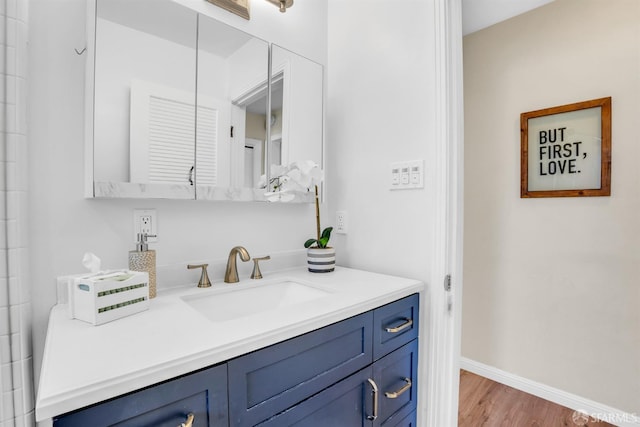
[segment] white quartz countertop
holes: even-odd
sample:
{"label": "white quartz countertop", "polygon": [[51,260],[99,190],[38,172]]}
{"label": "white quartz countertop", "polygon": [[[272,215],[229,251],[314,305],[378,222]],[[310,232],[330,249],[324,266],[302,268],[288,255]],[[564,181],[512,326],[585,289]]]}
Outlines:
{"label": "white quartz countertop", "polygon": [[[266,274],[262,280],[247,279],[235,284],[215,283],[210,288],[199,289],[195,285],[161,292],[151,301],[149,310],[97,326],[78,320],[69,319],[66,305],[57,305],[51,310],[40,378],[36,407],[36,420],[40,421],[111,398],[224,361],[263,347],[282,341],[372,309],[422,290],[424,285],[419,281],[338,267],[333,273],[319,274],[309,273],[305,267]],[[212,321],[190,306],[183,298],[212,295],[261,286],[284,280],[291,280],[326,291],[327,296],[278,309],[267,309],[230,321]]]}

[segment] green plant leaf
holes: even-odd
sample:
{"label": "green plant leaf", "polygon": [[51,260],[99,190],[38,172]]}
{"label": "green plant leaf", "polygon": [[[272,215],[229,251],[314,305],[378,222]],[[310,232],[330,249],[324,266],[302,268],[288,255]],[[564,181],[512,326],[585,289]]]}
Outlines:
{"label": "green plant leaf", "polygon": [[304,243],[304,247],[307,248],[308,248],[315,243],[317,243],[317,240],[315,239],[309,239]]}
{"label": "green plant leaf", "polygon": [[328,244],[329,238],[325,237],[321,237],[321,238],[318,242],[318,247],[321,248],[326,248],[327,244]]}
{"label": "green plant leaf", "polygon": [[321,239],[327,238],[327,242],[330,238],[331,233],[333,229],[333,227],[328,227],[324,229],[321,235]]}

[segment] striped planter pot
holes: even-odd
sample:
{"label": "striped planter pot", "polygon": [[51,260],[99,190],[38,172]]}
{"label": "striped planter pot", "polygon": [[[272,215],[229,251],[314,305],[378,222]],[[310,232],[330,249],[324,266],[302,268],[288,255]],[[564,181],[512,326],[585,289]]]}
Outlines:
{"label": "striped planter pot", "polygon": [[334,271],[335,267],[335,248],[331,247],[326,248],[307,248],[307,255],[308,271],[316,273],[325,273]]}

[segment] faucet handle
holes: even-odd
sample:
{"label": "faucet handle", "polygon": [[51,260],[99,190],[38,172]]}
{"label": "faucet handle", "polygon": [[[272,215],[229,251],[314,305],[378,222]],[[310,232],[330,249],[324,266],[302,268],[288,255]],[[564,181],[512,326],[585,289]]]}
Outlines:
{"label": "faucet handle", "polygon": [[201,276],[197,286],[200,288],[206,288],[211,287],[211,284],[207,271],[208,264],[200,264],[194,265],[190,264],[186,266],[189,269],[202,268]]}
{"label": "faucet handle", "polygon": [[259,266],[259,261],[265,260],[269,260],[271,259],[269,255],[268,256],[257,258],[253,258],[254,264],[254,268],[252,273],[250,277],[252,279],[262,279],[262,275]]}

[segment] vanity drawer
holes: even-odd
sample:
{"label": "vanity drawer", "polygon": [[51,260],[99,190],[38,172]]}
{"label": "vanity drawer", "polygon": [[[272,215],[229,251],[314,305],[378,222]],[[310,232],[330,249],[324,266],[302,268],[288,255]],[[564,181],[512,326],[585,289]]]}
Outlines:
{"label": "vanity drawer", "polygon": [[372,359],[371,325],[374,317],[371,311],[332,325],[257,351],[228,362],[230,383],[229,388],[230,418],[232,426],[253,426],[289,408],[370,364]]}
{"label": "vanity drawer", "polygon": [[372,364],[373,378],[378,387],[378,417],[373,423],[374,427],[380,426],[395,425],[396,420],[402,420],[417,408],[417,392],[418,378],[417,374],[418,364],[418,341],[414,340]]}
{"label": "vanity drawer", "polygon": [[371,399],[365,397],[371,391],[367,379],[371,377],[371,368],[368,367],[354,374],[314,396],[256,426],[257,427],[340,427],[344,426],[355,427],[371,427],[371,421],[367,419],[367,415],[371,410]]}
{"label": "vanity drawer", "polygon": [[[336,426],[363,427],[415,427],[415,414],[417,395],[417,341],[413,341],[381,359],[377,362],[353,374],[347,378],[315,395],[259,424],[258,427],[332,427]],[[404,378],[411,380],[410,387]],[[374,385],[377,392],[373,393]],[[396,392],[390,396],[386,394]]]}
{"label": "vanity drawer", "polygon": [[414,294],[407,297],[381,307],[374,310],[373,347],[374,360],[378,359],[418,337],[419,311],[419,294]]}
{"label": "vanity drawer", "polygon": [[194,415],[193,427],[228,427],[227,374],[226,363],[200,371],[76,411],[55,417],[53,421],[53,427],[104,427],[108,426],[129,427],[175,427],[186,421],[190,413]]}

